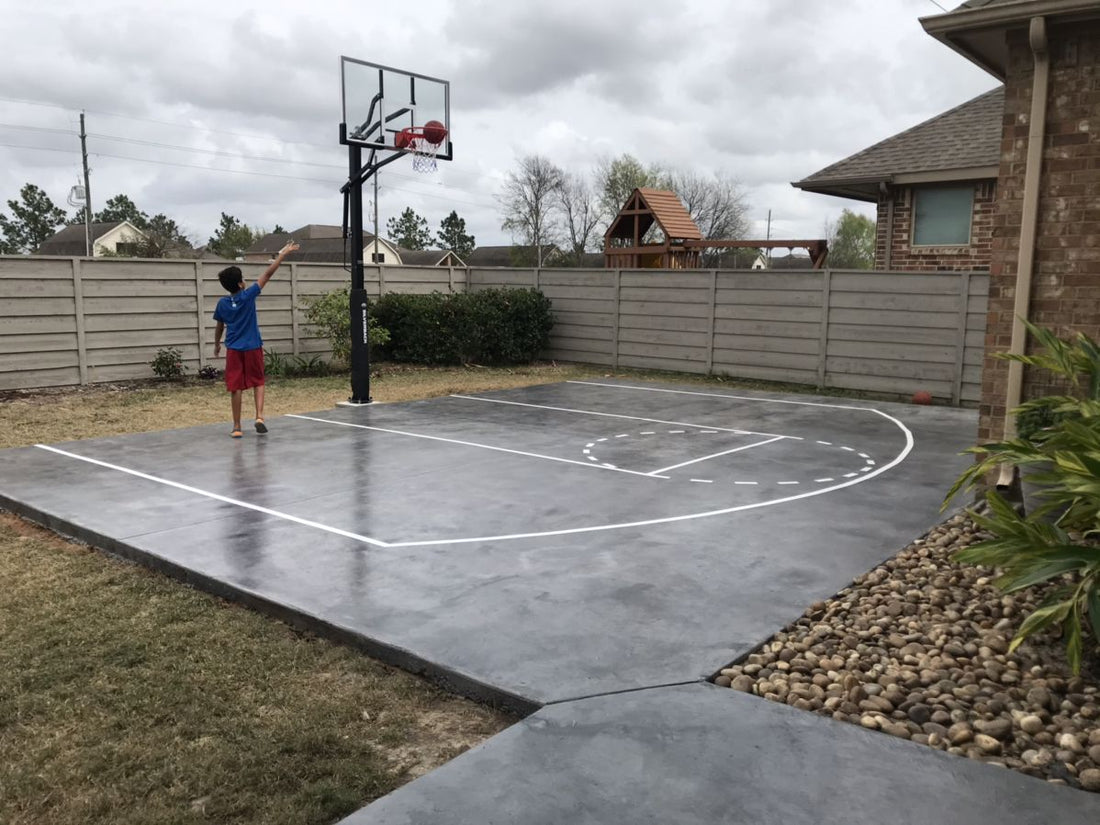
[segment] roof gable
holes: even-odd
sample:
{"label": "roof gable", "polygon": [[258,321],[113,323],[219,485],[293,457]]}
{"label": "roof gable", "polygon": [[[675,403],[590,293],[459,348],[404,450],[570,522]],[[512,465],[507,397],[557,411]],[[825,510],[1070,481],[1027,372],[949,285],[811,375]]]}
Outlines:
{"label": "roof gable", "polygon": [[633,237],[634,231],[632,218],[637,217],[639,238],[647,233],[652,224],[656,222],[668,240],[702,239],[702,234],[677,195],[673,191],[648,188],[637,188],[632,193],[618,214],[612,221],[604,237],[622,238]]}

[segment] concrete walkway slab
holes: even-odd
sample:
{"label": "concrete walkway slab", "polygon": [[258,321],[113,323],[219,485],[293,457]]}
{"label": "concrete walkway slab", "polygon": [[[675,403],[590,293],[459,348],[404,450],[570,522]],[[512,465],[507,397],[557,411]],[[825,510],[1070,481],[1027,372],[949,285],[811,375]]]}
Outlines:
{"label": "concrete walkway slab", "polygon": [[1100,820],[1100,796],[1066,788],[743,694],[705,684],[598,697],[547,707],[471,751],[343,820],[340,825],[459,825],[499,823],[594,825],[713,825],[720,822],[741,825],[947,825],[1093,825]]}

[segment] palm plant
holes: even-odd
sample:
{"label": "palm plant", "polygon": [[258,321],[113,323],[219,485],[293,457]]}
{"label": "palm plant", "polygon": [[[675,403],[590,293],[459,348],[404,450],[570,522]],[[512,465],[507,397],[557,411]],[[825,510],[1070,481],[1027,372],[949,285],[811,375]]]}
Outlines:
{"label": "palm plant", "polygon": [[945,505],[958,491],[975,487],[994,470],[1006,464],[1018,469],[1024,479],[1042,488],[1042,505],[1023,516],[994,491],[987,492],[988,514],[971,513],[976,522],[995,537],[958,552],[957,560],[999,568],[996,584],[1008,593],[1048,582],[1053,588],[1041,605],[1023,621],[1012,643],[1012,650],[1033,633],[1061,624],[1068,660],[1075,673],[1080,671],[1086,628],[1100,643],[1100,477],[1100,346],[1083,333],[1065,342],[1050,331],[1028,324],[1028,330],[1042,348],[1036,355],[1000,355],[1052,373],[1062,380],[1070,392],[1034,399],[1013,410],[1020,420],[1040,425],[1021,429],[1015,438],[969,449],[981,459],[962,473],[945,498]]}

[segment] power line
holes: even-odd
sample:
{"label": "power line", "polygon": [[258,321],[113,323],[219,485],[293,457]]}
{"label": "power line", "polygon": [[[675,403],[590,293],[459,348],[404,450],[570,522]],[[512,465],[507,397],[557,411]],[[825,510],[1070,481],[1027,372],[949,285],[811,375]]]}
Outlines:
{"label": "power line", "polygon": [[[150,123],[212,134],[219,134],[252,139],[259,139],[285,145],[309,146],[331,151],[336,147],[332,145],[306,141],[295,141],[256,134],[240,133],[160,120],[133,115],[126,115],[87,109],[86,111],[104,116]],[[59,109],[70,113],[70,108],[61,105],[0,96],[0,101],[4,101]],[[212,155],[216,150],[207,150],[151,141],[147,145]],[[301,161],[293,161],[280,158],[271,160],[275,162],[345,169],[345,165],[325,164]],[[99,138],[124,142],[141,143],[138,139],[107,135],[94,135]],[[480,180],[481,177],[473,173],[455,170],[451,173],[472,180]],[[261,158],[240,154],[224,152],[221,156],[247,159],[268,160]],[[391,169],[387,174],[415,181],[417,177],[406,175]],[[67,133],[75,135],[75,130]],[[25,127],[30,128],[45,128],[43,127]]]}
{"label": "power line", "polygon": [[256,161],[309,166],[337,169],[346,169],[345,165],[319,163],[281,158],[256,156],[224,151],[182,146],[153,141],[94,133],[90,133],[88,137],[93,137],[114,142],[119,142],[215,156],[237,158]]}
{"label": "power line", "polygon": [[0,123],[0,128],[4,128],[18,130],[31,131],[72,135],[77,133],[70,129],[65,129],[16,124]]}

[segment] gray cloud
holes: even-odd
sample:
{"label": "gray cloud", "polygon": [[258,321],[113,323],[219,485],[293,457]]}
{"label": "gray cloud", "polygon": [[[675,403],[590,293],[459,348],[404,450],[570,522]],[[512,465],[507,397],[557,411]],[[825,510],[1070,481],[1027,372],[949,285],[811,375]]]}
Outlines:
{"label": "gray cloud", "polygon": [[[431,179],[416,175],[403,160],[383,170],[379,212],[383,220],[411,205],[434,227],[453,208],[484,244],[506,242],[493,194],[518,156],[539,151],[572,172],[584,172],[600,157],[630,152],[647,163],[728,174],[743,182],[753,218],[760,222],[771,207],[776,224],[795,234],[815,234],[846,202],[798,192],[787,184],[991,87],[994,80],[924,34],[916,17],[937,12],[928,0],[850,0],[844,3],[760,0],[568,0],[535,6],[500,0],[419,0],[417,4],[372,6],[336,0],[317,10],[289,0],[226,2],[191,0],[139,5],[123,0],[88,0],[82,4],[0,1],[6,28],[0,87],[0,212],[27,180],[43,187],[60,204],[79,174],[76,113],[87,109],[96,201],[124,191],[146,212],[166,212],[204,241],[224,210],[255,226],[339,221],[346,152],[335,141],[340,115],[338,57],[342,54],[451,79],[456,159]],[[69,134],[10,129],[3,124],[65,131]]]}

